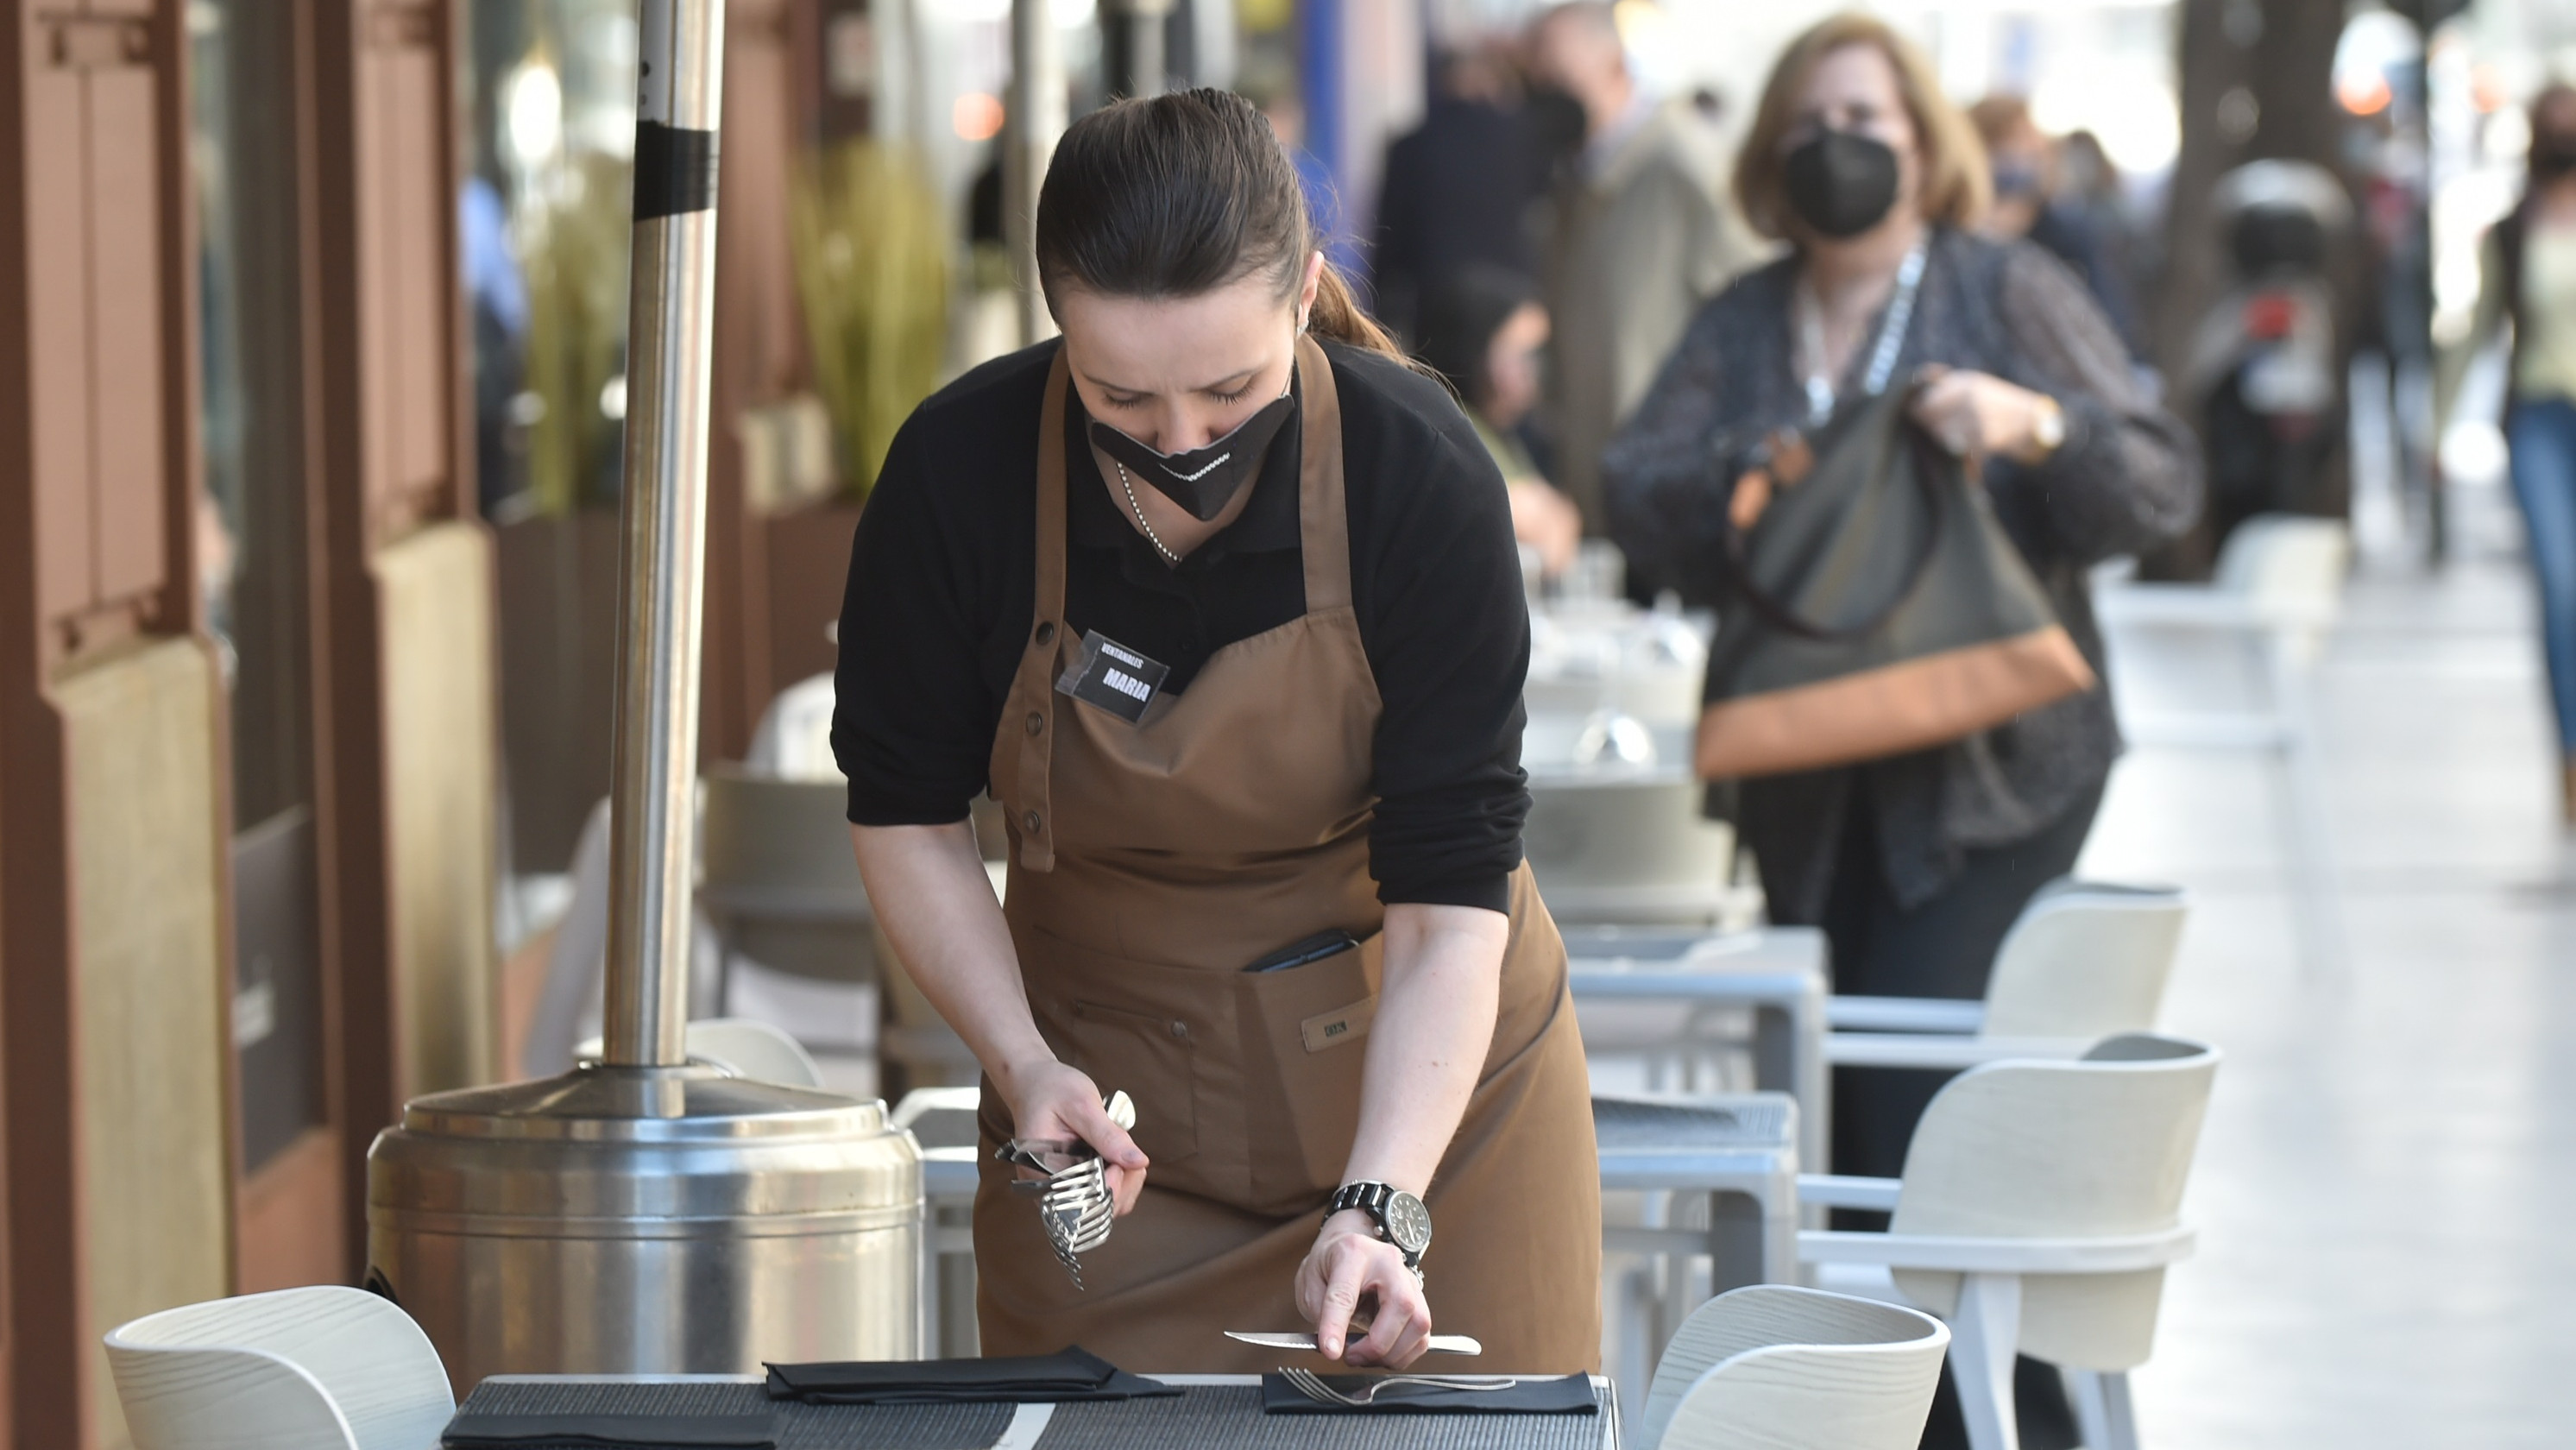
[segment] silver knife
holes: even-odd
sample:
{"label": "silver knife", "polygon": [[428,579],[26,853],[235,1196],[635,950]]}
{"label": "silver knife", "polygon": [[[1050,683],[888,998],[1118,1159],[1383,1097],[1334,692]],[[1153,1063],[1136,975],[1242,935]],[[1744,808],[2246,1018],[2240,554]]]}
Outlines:
{"label": "silver knife", "polygon": [[[1237,1341],[1272,1348],[1313,1352],[1318,1349],[1316,1337],[1311,1333],[1278,1333],[1226,1331],[1226,1336]],[[1465,1335],[1434,1334],[1428,1337],[1428,1351],[1478,1357],[1484,1352],[1480,1341]],[[1363,1336],[1355,1332],[1351,1337],[1354,1341]]]}

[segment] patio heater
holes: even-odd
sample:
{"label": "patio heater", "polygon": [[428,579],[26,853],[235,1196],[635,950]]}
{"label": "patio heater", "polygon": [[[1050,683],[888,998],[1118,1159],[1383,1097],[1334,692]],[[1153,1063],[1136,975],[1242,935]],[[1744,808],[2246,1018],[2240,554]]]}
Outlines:
{"label": "patio heater", "polygon": [[685,1047],[699,688],[701,582],[723,0],[642,0],[624,477],[610,919],[603,1061],[548,1080],[442,1093],[413,1100],[368,1154],[370,1281],[422,1324],[460,1391],[494,1373],[689,1373],[757,1371],[760,1361],[917,1357],[922,1346],[920,1151],[877,1103],[742,1079],[688,1059]]}

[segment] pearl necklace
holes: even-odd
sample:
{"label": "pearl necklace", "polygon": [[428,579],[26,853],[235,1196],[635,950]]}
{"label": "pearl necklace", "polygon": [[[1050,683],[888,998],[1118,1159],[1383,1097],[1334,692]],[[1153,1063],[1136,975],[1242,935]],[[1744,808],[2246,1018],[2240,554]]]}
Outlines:
{"label": "pearl necklace", "polygon": [[1182,558],[1163,543],[1144,515],[1123,462],[1112,458],[1128,502],[1138,524],[1151,544],[1170,566],[1177,567]]}

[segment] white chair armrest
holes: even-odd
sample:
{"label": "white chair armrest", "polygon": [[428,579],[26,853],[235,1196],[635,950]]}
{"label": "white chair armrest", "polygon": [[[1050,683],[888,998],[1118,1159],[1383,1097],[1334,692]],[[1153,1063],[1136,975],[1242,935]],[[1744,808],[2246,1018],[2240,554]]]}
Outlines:
{"label": "white chair armrest", "polygon": [[2316,629],[2333,625],[2338,611],[2328,600],[2306,605],[2278,598],[2256,598],[2211,586],[2128,583],[2095,591],[2096,616],[2106,627],[2182,628],[2259,634],[2279,629]]}
{"label": "white chair armrest", "polygon": [[1895,1269],[2022,1274],[2129,1272],[2165,1266],[2191,1254],[2197,1234],[2188,1226],[2179,1226],[2150,1234],[2071,1238],[2012,1238],[1807,1230],[1799,1234],[1799,1255],[1803,1262],[1875,1263]]}
{"label": "white chair armrest", "polygon": [[1983,1001],[1901,997],[1837,996],[1827,998],[1826,1017],[1829,1028],[1854,1031],[1973,1034],[1981,1030],[1986,1013]]}
{"label": "white chair armrest", "polygon": [[2274,712],[2225,712],[2147,711],[2121,714],[2122,731],[2144,745],[2176,748],[2253,750],[2282,748],[2294,742],[2294,731]]}
{"label": "white chair armrest", "polygon": [[908,1128],[928,1114],[943,1112],[977,1113],[980,1106],[980,1087],[927,1087],[909,1091],[894,1110],[890,1119],[891,1127]]}
{"label": "white chair armrest", "polygon": [[1834,1033],[1827,1036],[1824,1053],[1829,1063],[1850,1066],[1960,1070],[1990,1062],[2013,1059],[2068,1060],[2079,1058],[2095,1044],[2092,1038],[1955,1037],[1916,1033]]}
{"label": "white chair armrest", "polygon": [[1797,1187],[1801,1205],[1891,1211],[1895,1208],[1902,1186],[1900,1179],[1819,1174],[1799,1174]]}
{"label": "white chair armrest", "polygon": [[978,1149],[971,1147],[924,1149],[922,1156],[922,1173],[925,1199],[933,1201],[971,1201],[977,1191],[980,1173]]}
{"label": "white chair armrest", "polygon": [[2220,630],[2255,631],[2266,625],[2244,596],[2208,586],[2127,583],[2094,591],[2096,615],[2105,626],[2122,625]]}

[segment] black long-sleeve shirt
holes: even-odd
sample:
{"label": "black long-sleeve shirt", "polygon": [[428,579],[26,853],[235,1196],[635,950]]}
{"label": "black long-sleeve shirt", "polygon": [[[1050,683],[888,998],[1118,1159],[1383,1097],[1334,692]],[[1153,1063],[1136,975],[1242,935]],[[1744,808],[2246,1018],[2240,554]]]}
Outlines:
{"label": "black long-sleeve shirt", "polygon": [[[1374,742],[1371,868],[1382,900],[1505,909],[1529,800],[1519,762],[1529,631],[1505,487],[1470,425],[1439,384],[1386,357],[1327,343],[1342,414],[1354,613],[1384,707]],[[1043,391],[1055,343],[1009,355],[968,374],[924,403],[899,431],[858,529],[841,621],[833,747],[850,785],[849,819],[864,825],[942,824],[961,820],[986,783],[995,730],[1035,612],[1035,465]],[[1289,622],[1305,612],[1296,421],[1281,429],[1241,517],[1174,568],[1166,565],[1114,504],[1088,449],[1079,397],[1067,398],[1067,627],[1102,634],[1171,666],[1162,688],[1183,693],[1215,650]]]}

